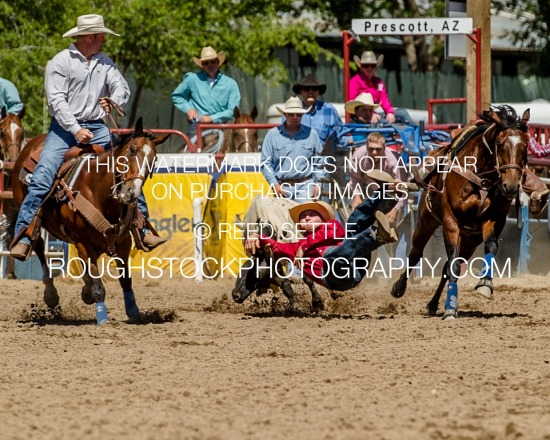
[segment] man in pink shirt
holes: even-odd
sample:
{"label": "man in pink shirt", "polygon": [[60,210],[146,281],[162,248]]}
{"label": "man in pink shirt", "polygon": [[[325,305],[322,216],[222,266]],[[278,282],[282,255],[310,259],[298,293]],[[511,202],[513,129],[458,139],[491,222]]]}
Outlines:
{"label": "man in pink shirt", "polygon": [[354,100],[360,93],[370,93],[375,103],[380,105],[384,111],[386,115],[385,119],[376,112],[373,117],[372,123],[388,123],[392,124],[398,122],[409,125],[413,125],[412,119],[409,113],[404,109],[394,109],[389,99],[385,85],[381,78],[375,76],[376,68],[382,64],[383,58],[381,54],[377,59],[373,51],[364,51],[360,58],[354,55],[354,62],[361,68],[360,72],[352,77],[349,84],[349,99]]}

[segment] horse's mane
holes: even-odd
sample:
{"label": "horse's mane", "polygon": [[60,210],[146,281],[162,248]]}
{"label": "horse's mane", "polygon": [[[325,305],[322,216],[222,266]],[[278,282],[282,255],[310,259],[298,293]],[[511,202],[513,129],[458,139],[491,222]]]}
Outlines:
{"label": "horse's mane", "polygon": [[[488,124],[497,123],[502,128],[507,128],[518,129],[524,132],[527,132],[528,128],[526,123],[518,116],[514,108],[505,104],[504,105],[494,106],[489,110],[485,110],[478,114],[481,119]],[[499,117],[500,121],[494,119],[493,112]]]}
{"label": "horse's mane", "polygon": [[152,139],[155,135],[151,131],[147,130],[143,130],[141,133],[137,133],[133,132],[132,133],[124,134],[116,136],[115,140],[114,140],[112,148],[115,153],[123,147],[129,142],[133,139],[140,137],[144,137],[148,139]]}

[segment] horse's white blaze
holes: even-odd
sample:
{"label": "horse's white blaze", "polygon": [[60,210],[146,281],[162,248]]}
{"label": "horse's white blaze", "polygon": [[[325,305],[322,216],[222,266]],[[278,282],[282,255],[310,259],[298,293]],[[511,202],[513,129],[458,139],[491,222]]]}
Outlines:
{"label": "horse's white blaze", "polygon": [[512,154],[511,161],[512,164],[515,164],[514,156],[515,156],[518,149],[521,144],[521,137],[518,135],[512,135],[508,137],[508,139],[511,144],[511,150]]}
{"label": "horse's white blaze", "polygon": [[517,136],[510,136],[509,139],[515,149],[521,141],[521,137],[516,135]]}
{"label": "horse's white blaze", "polygon": [[139,179],[134,179],[133,184],[134,189],[135,193],[136,194],[140,194],[142,185],[143,184],[143,180]]}
{"label": "horse's white blaze", "polygon": [[252,146],[252,144],[249,138],[249,130],[248,128],[244,128],[244,134],[245,142],[244,140],[243,145],[247,145]]}
{"label": "horse's white blaze", "polygon": [[140,169],[139,174],[140,177],[145,178],[147,174],[151,169],[154,163],[150,163],[149,158],[152,154],[153,153],[153,149],[147,144],[146,143],[143,147],[143,151],[145,154],[145,159],[141,165]]}
{"label": "horse's white blaze", "polygon": [[20,129],[20,126],[17,124],[13,122],[10,125],[11,135],[14,140],[17,134]]}

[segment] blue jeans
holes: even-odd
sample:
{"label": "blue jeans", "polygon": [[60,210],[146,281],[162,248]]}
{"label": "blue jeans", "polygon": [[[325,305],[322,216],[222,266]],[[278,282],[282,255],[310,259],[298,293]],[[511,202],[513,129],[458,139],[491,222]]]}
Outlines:
{"label": "blue jeans", "polygon": [[324,277],[324,285],[329,289],[343,291],[356,287],[362,280],[367,273],[366,262],[358,259],[366,259],[370,263],[371,253],[383,244],[376,240],[372,226],[375,221],[375,213],[378,209],[386,214],[398,201],[393,199],[368,198],[355,208],[351,214],[346,225],[348,238],[343,241],[341,245],[328,248],[323,255],[325,266],[323,273]]}
{"label": "blue jeans", "polygon": [[[63,162],[64,155],[71,147],[79,144],[75,136],[61,127],[53,117],[42,153],[32,176],[27,195],[20,208],[15,229],[15,237],[17,237],[21,230],[29,226],[43,200],[50,191],[56,175]],[[100,145],[107,149],[111,149],[111,137],[109,129],[102,120],[79,122],[80,126],[91,131],[93,135],[91,143]],[[138,200],[138,208],[148,219],[146,202],[141,192],[142,201]],[[30,240],[26,237],[22,237],[21,242],[30,244]]]}

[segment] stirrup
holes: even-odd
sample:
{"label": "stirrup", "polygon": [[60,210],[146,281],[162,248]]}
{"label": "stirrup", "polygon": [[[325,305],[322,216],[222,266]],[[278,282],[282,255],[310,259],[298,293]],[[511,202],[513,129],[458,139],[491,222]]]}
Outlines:
{"label": "stirrup", "polygon": [[27,261],[30,257],[32,253],[33,249],[33,245],[28,243],[20,241],[12,247],[11,246],[10,252],[10,256],[20,261]]}

